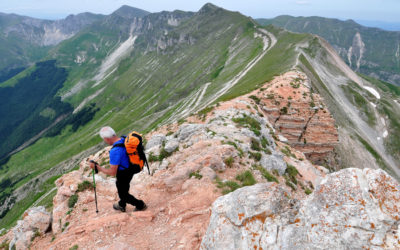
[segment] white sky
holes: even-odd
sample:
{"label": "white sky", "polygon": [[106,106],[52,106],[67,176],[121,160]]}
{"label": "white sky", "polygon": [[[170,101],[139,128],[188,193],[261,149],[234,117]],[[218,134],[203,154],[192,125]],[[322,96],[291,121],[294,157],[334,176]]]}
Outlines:
{"label": "white sky", "polygon": [[[256,18],[263,17],[270,18],[278,15],[287,14],[297,16],[314,16],[333,17],[341,19],[375,20],[393,22],[400,22],[400,0],[213,0],[212,3],[229,10],[238,11],[245,15]],[[196,11],[209,1],[193,0],[143,0],[139,1],[135,0],[20,0],[16,1],[4,0],[0,0],[0,12],[9,13],[13,13],[41,18],[54,19],[62,18],[70,14],[75,14],[88,11],[94,13],[109,14],[124,4],[134,7],[140,8],[152,12],[158,12],[164,10],[173,10],[178,9],[188,11]]]}

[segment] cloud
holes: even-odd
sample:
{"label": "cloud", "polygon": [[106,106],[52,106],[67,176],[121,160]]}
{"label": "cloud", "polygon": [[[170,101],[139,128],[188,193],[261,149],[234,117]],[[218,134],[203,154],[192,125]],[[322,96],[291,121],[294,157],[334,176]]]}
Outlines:
{"label": "cloud", "polygon": [[311,4],[311,2],[307,0],[297,0],[295,3],[299,5],[307,5]]}

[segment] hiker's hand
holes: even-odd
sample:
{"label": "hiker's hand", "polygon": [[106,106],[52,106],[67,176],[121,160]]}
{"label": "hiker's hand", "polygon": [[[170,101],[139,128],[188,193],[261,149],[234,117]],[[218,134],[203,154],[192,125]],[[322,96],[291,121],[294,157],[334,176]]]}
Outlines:
{"label": "hiker's hand", "polygon": [[92,160],[88,161],[90,162],[90,167],[95,170],[96,175],[99,171],[97,167],[98,165],[98,163]]}
{"label": "hiker's hand", "polygon": [[89,161],[89,166],[91,169],[95,169],[95,162],[92,160]]}

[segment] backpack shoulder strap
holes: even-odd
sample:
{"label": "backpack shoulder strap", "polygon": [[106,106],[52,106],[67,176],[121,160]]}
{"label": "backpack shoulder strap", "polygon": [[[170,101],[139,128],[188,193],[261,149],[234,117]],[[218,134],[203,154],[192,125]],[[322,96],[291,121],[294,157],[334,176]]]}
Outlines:
{"label": "backpack shoulder strap", "polygon": [[[118,143],[113,145],[112,148],[119,147],[124,147],[125,149],[125,145],[123,141],[122,143]],[[121,136],[121,139],[122,137],[125,141],[126,136]]]}

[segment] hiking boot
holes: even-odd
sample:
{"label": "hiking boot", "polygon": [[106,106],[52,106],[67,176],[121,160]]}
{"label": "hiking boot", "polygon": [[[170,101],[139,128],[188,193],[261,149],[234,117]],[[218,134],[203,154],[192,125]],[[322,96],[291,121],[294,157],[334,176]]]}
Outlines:
{"label": "hiking boot", "polygon": [[117,210],[122,211],[120,212],[125,212],[126,211],[125,207],[122,207],[118,204],[120,203],[114,203],[113,206],[114,209]]}
{"label": "hiking boot", "polygon": [[143,211],[147,209],[147,206],[144,202],[144,205],[142,209],[138,209],[137,206],[134,210],[134,212],[141,211]]}

